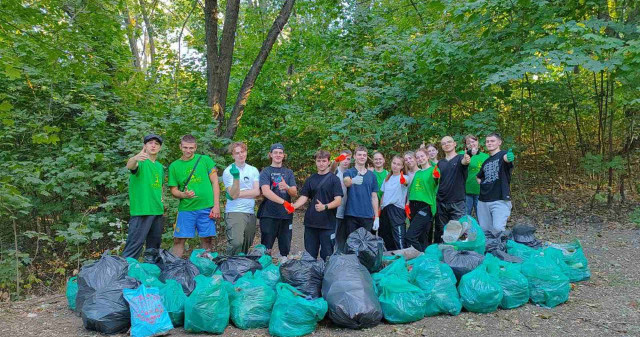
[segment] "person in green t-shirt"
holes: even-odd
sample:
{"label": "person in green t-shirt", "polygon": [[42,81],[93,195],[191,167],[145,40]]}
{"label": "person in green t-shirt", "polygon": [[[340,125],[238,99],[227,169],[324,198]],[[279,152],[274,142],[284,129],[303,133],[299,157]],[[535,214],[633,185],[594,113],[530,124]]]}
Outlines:
{"label": "person in green t-shirt", "polygon": [[[468,167],[468,173],[465,185],[466,195],[465,200],[466,208],[466,214],[471,215],[474,209],[477,211],[478,198],[480,193],[480,186],[477,181],[476,176],[483,164],[490,156],[486,153],[480,152],[479,147],[478,138],[474,135],[468,135],[464,137],[464,141],[466,148],[466,153],[471,157],[469,166]],[[464,150],[459,153],[464,155]]]}
{"label": "person in green t-shirt", "polygon": [[427,148],[421,148],[415,151],[416,162],[421,169],[416,172],[413,178],[409,189],[408,204],[410,210],[411,220],[409,228],[406,234],[406,243],[408,247],[410,245],[420,251],[424,251],[429,244],[433,241],[433,228],[432,224],[436,213],[436,195],[438,187],[438,181],[433,177],[433,173],[435,166],[429,159]]}
{"label": "person in green t-shirt", "polygon": [[373,155],[373,167],[371,169],[375,176],[377,181],[378,187],[378,199],[380,202],[383,193],[380,189],[384,181],[387,177],[389,173],[384,167],[385,161],[384,157],[381,152],[377,151]]}
{"label": "person in green t-shirt", "polygon": [[[196,139],[191,135],[186,135],[181,138],[180,148],[183,154],[181,158],[173,162],[169,167],[169,178],[168,182],[172,195],[180,200],[174,232],[174,244],[172,250],[175,255],[181,257],[184,252],[184,244],[187,238],[193,238],[197,230],[201,243],[201,247],[208,250],[212,248],[213,238],[216,234],[215,220],[220,218],[219,194],[220,194],[216,165],[210,157],[205,155],[195,154],[197,148]],[[192,171],[193,175],[189,178]]]}
{"label": "person in green t-shirt", "polygon": [[164,178],[164,167],[156,160],[158,153],[161,149],[163,140],[159,135],[151,134],[144,137],[142,150],[127,161],[126,167],[130,171],[129,180],[129,192],[130,216],[127,240],[121,256],[137,259],[141,253],[146,241],[146,248],[160,248],[161,239],[164,222],[164,207],[162,201],[162,185]]}

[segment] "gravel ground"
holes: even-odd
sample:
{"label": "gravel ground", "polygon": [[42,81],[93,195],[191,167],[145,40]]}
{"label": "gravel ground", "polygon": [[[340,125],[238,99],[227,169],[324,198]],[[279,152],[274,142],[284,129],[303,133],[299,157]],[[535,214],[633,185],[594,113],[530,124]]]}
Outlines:
{"label": "gravel ground", "polygon": [[[597,216],[590,216],[566,226],[567,221],[560,217],[545,220],[538,230],[537,238],[555,242],[567,242],[577,237],[581,240],[592,271],[591,280],[575,284],[568,302],[552,309],[547,309],[528,304],[515,310],[501,310],[488,314],[479,314],[464,312],[455,317],[445,316],[430,317],[411,324],[399,325],[382,324],[375,328],[355,331],[336,328],[326,319],[322,321],[313,336],[341,336],[347,334],[351,336],[447,336],[476,334],[486,336],[600,336],[604,335],[640,336],[640,239],[640,231],[628,223],[604,222]],[[100,335],[82,328],[82,320],[67,308],[64,294],[34,298],[20,302],[0,304],[0,336],[95,336]],[[268,336],[266,329],[243,331],[230,325],[222,336]],[[302,237],[301,216],[297,214],[294,226],[293,253],[302,250]],[[181,327],[170,332],[172,336],[188,336]]]}

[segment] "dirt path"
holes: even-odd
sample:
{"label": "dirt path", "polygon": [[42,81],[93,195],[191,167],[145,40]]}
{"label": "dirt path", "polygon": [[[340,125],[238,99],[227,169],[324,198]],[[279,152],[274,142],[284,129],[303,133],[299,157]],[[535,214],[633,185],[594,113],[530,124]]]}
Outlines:
{"label": "dirt path", "polygon": [[[454,317],[444,316],[430,317],[411,324],[401,325],[382,324],[375,328],[357,331],[338,329],[325,319],[314,334],[318,336],[341,336],[347,334],[353,336],[450,336],[475,334],[485,336],[603,336],[625,336],[640,335],[640,236],[640,231],[625,225],[614,223],[605,226],[601,221],[584,222],[579,226],[556,226],[539,229],[537,234],[540,239],[558,242],[566,242],[576,237],[580,239],[589,260],[592,276],[591,280],[575,284],[568,302],[553,309],[547,309],[528,304],[515,310],[501,310],[488,314],[463,313]],[[21,302],[0,304],[0,336],[95,336],[100,335],[83,329],[81,319],[67,309],[65,296],[61,294]],[[266,329],[243,331],[229,325],[223,336],[268,336]],[[302,231],[297,218],[294,225],[293,253],[302,249]],[[192,336],[180,328],[172,331],[171,336]]]}

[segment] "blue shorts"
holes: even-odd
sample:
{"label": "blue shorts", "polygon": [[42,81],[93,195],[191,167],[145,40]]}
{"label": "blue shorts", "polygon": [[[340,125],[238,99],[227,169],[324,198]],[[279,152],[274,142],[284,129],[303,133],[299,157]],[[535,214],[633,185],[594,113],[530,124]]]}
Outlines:
{"label": "blue shorts", "polygon": [[176,224],[174,228],[174,237],[179,238],[193,238],[196,234],[196,228],[199,238],[216,236],[215,220],[208,217],[212,208],[205,208],[205,209],[194,211],[179,211],[178,214]]}

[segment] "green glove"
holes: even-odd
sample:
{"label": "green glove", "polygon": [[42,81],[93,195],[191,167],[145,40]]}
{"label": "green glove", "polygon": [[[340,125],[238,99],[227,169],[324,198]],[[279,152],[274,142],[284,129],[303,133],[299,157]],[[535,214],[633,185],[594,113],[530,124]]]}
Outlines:
{"label": "green glove", "polygon": [[226,199],[229,200],[234,200],[227,191],[226,193]]}
{"label": "green glove", "polygon": [[513,162],[515,160],[515,156],[514,153],[513,153],[511,148],[507,151],[506,157],[509,162]]}
{"label": "green glove", "polygon": [[235,164],[236,163],[233,163],[229,171],[231,175],[232,175],[234,180],[238,180],[240,176],[240,173],[238,169]]}

